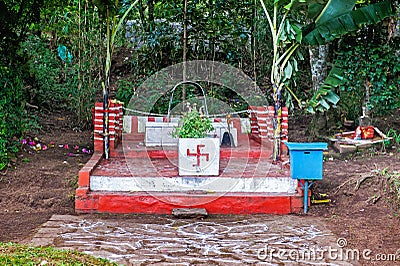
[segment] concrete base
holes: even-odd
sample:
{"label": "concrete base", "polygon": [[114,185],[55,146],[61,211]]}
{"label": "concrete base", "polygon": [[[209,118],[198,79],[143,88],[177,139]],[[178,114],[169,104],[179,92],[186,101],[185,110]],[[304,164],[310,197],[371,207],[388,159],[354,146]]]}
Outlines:
{"label": "concrete base", "polygon": [[298,213],[303,210],[303,198],[298,194],[292,195],[276,193],[220,193],[198,194],[193,190],[193,194],[185,193],[152,193],[138,192],[130,193],[96,192],[82,193],[85,195],[79,196],[83,190],[77,192],[75,206],[77,213],[143,213],[170,214],[174,208],[205,208],[209,214],[281,214]]}
{"label": "concrete base", "polygon": [[237,148],[220,148],[220,168],[217,176],[178,176],[178,148],[165,148],[147,147],[143,146],[144,134],[136,134],[126,134],[122,136],[122,145],[111,151],[111,159],[104,160],[101,153],[97,151],[79,173],[79,186],[76,191],[75,208],[77,213],[142,213],[171,214],[172,210],[178,208],[204,208],[210,214],[278,214],[299,213],[303,212],[303,193],[296,180],[291,180],[288,166],[272,164],[270,158],[272,149],[267,145],[260,144],[248,138],[242,138]]}
{"label": "concrete base", "polygon": [[[142,159],[136,158],[128,159],[116,158],[109,160],[104,160],[100,154],[94,154],[92,158],[79,173],[79,187],[76,192],[75,208],[78,213],[145,213],[168,214],[175,208],[205,208],[209,214],[252,214],[261,213],[277,214],[300,213],[303,209],[303,195],[296,182],[288,177],[288,169],[270,169],[267,162],[261,163],[265,158],[251,159],[243,162],[239,159],[221,160],[222,168],[220,177],[190,177],[197,178],[200,183],[212,182],[203,187],[182,188],[183,183],[172,185],[174,180],[184,182],[187,178],[178,176],[177,169],[167,163],[168,159],[155,159],[152,166],[146,165]],[[130,187],[135,184],[134,180],[147,181],[147,188],[137,187],[138,192]],[[140,163],[142,167],[132,167],[131,171],[128,166],[130,160],[134,163]],[[166,182],[173,187],[164,186]],[[117,186],[121,182],[126,185]],[[229,182],[235,185],[230,187]],[[154,173],[159,173],[156,177]],[[105,191],[111,189],[115,191]]]}

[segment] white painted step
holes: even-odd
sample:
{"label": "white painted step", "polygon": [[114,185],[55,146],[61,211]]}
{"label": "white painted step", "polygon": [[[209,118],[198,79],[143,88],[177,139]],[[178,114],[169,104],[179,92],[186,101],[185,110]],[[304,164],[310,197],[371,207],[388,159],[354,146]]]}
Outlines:
{"label": "white painted step", "polygon": [[95,191],[124,192],[176,192],[199,191],[204,191],[209,193],[216,192],[242,192],[287,193],[292,194],[296,193],[297,185],[297,181],[289,177],[261,177],[253,178],[217,177],[187,177],[183,176],[173,177],[119,177],[97,176],[91,176],[90,181],[90,190]]}

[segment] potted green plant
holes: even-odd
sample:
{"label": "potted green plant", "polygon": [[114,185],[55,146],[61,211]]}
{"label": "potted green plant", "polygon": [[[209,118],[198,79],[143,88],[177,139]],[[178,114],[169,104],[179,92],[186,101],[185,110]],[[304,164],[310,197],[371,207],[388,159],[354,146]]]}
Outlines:
{"label": "potted green plant", "polygon": [[202,115],[195,108],[183,114],[183,117],[179,121],[178,125],[173,132],[173,137],[184,138],[205,138],[214,128],[210,120],[206,117]]}
{"label": "potted green plant", "polygon": [[204,176],[219,175],[219,157],[220,152],[219,139],[214,137],[214,134],[210,135],[213,132],[214,128],[209,118],[203,115],[194,108],[183,114],[183,116],[179,121],[178,125],[173,132],[173,136],[178,138],[178,159],[179,175],[184,176]]}

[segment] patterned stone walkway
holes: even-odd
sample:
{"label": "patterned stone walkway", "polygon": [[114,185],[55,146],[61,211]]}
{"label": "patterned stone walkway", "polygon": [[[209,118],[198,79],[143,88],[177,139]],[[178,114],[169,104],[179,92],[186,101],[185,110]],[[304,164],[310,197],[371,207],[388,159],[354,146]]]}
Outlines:
{"label": "patterned stone walkway", "polygon": [[[350,265],[345,262],[334,262],[323,256],[319,258],[318,250],[322,250],[328,247],[337,247],[336,239],[321,221],[311,217],[262,215],[244,216],[212,216],[204,220],[192,219],[176,219],[171,216],[138,215],[102,216],[79,216],[55,215],[42,226],[32,240],[33,245],[47,246],[52,245],[59,248],[77,250],[99,257],[107,258],[120,264],[127,265],[303,265],[307,264],[316,265]],[[317,251],[313,258],[312,251]],[[279,255],[278,250],[285,253]]]}

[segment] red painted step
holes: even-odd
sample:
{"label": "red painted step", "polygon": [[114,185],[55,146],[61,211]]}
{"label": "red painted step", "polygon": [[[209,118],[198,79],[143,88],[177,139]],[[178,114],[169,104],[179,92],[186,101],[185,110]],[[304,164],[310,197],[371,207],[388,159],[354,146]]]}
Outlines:
{"label": "red painted step", "polygon": [[151,194],[143,192],[127,193],[111,193],[97,192],[81,193],[77,190],[77,196],[75,204],[76,212],[81,213],[145,213],[170,214],[174,208],[204,208],[211,214],[285,214],[302,212],[303,206],[303,197],[299,194],[294,195],[276,194],[254,193],[226,193],[202,194],[173,193],[153,193]]}

